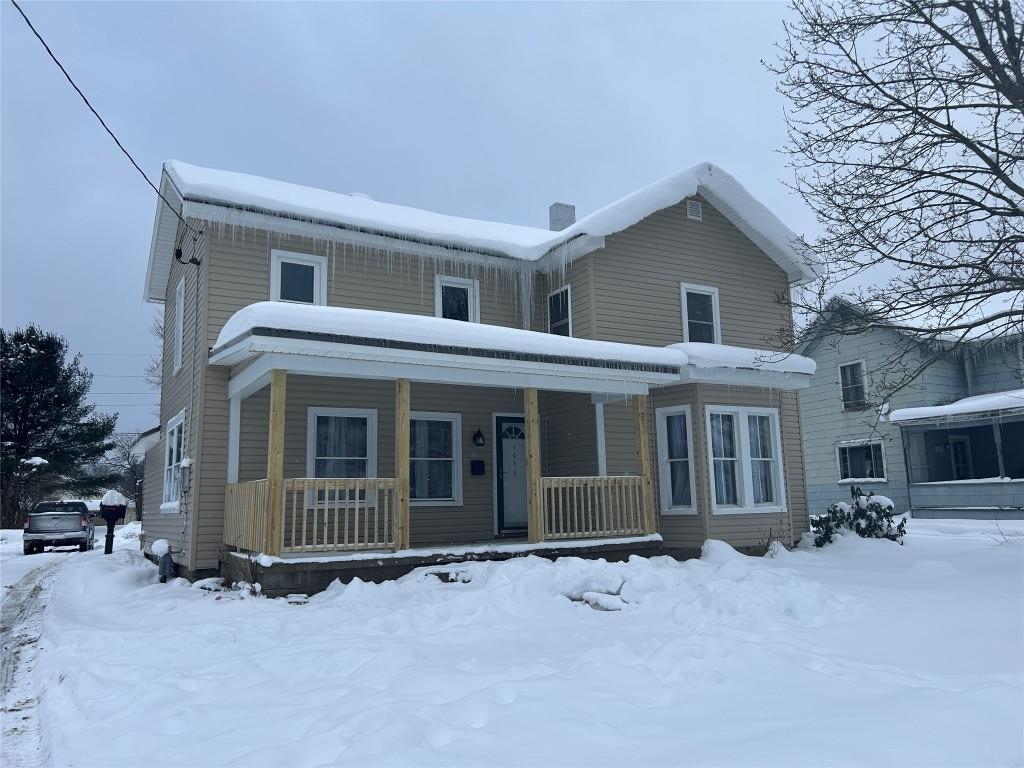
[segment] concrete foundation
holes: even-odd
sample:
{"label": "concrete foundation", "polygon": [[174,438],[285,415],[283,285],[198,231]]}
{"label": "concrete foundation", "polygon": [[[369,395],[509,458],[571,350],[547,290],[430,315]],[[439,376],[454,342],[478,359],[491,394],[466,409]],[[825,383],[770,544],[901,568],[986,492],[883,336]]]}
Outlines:
{"label": "concrete foundation", "polygon": [[621,562],[632,555],[651,557],[661,554],[662,542],[656,541],[608,543],[560,548],[546,547],[528,551],[503,551],[499,549],[481,553],[411,555],[413,556],[369,558],[320,562],[310,560],[282,561],[265,566],[226,550],[220,555],[220,574],[228,585],[236,581],[259,582],[264,595],[278,597],[298,593],[310,595],[322,591],[336,579],[346,583],[356,578],[377,583],[398,578],[417,568],[477,561],[500,561],[532,555],[554,560],[560,557],[577,557]]}

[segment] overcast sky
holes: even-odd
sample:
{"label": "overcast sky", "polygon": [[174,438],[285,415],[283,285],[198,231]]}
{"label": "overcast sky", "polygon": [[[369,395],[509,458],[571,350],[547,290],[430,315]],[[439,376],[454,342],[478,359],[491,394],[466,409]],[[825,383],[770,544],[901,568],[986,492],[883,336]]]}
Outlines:
{"label": "overcast sky", "polygon": [[[342,191],[364,191],[375,199],[479,218],[546,227],[550,201],[574,202],[579,216],[670,173],[707,159],[725,167],[798,233],[813,233],[815,221],[800,201],[785,189],[783,102],[759,60],[772,57],[786,7],[776,3],[668,4],[505,4],[30,3],[25,11],[118,135],[154,181],[168,158]],[[156,198],[87,110],[8,3],[2,3],[2,147],[2,325],[8,329],[32,321],[64,335],[96,375],[95,393],[146,392],[141,373],[155,345],[148,330],[155,307],[141,301]],[[154,427],[156,394],[96,394],[95,402],[117,406],[124,431]]]}

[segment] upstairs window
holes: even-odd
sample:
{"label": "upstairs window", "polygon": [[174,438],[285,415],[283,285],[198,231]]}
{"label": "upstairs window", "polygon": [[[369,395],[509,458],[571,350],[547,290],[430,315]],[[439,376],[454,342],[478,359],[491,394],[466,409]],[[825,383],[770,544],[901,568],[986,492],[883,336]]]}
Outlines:
{"label": "upstairs window", "polygon": [[320,305],[327,305],[327,285],[326,281],[327,265],[327,257],[277,250],[273,250],[271,262],[271,300]]}
{"label": "upstairs window", "polygon": [[857,482],[882,481],[886,480],[883,451],[881,442],[871,442],[858,445],[837,446],[837,456],[839,468],[839,482]]}
{"label": "upstairs window", "polygon": [[173,366],[172,373],[177,373],[182,366],[183,356],[183,347],[184,297],[185,281],[183,277],[178,283],[175,290],[174,308],[173,345]]}
{"label": "upstairs window", "polygon": [[571,287],[567,285],[549,294],[548,300],[548,333],[570,337],[572,336],[571,315]]}
{"label": "upstairs window", "polygon": [[479,322],[479,286],[478,281],[472,279],[440,275],[436,275],[435,280],[435,316],[444,318],[469,322]]}
{"label": "upstairs window", "polygon": [[442,502],[453,504],[461,503],[461,415],[456,413],[438,413],[412,412],[410,428],[410,498],[412,502],[435,504]]}
{"label": "upstairs window", "polygon": [[840,366],[840,374],[843,410],[864,410],[867,406],[864,381],[864,366],[862,360]]}
{"label": "upstairs window", "polygon": [[685,342],[721,343],[719,309],[719,296],[717,288],[704,286],[690,285],[683,283],[681,287],[683,338]]}

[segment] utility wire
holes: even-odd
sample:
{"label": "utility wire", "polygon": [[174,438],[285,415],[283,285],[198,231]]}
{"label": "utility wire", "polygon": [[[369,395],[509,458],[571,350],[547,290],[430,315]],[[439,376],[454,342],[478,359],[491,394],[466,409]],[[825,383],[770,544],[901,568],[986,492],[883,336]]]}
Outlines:
{"label": "utility wire", "polygon": [[124,146],[91,103],[84,93],[75,82],[64,66],[56,56],[16,0],[10,0],[34,35],[43,46],[50,57],[60,70],[68,81],[120,150],[129,160],[134,167],[163,202],[174,214],[186,229],[196,235],[197,233],[175,209],[150,179],[133,157]]}

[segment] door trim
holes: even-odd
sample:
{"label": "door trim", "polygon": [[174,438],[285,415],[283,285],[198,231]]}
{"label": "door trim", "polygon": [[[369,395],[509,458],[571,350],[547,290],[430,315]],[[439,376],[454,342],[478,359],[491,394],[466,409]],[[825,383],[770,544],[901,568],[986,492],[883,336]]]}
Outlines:
{"label": "door trim", "polygon": [[498,451],[501,446],[501,442],[497,427],[498,418],[522,418],[525,426],[525,412],[494,412],[491,419],[492,435],[492,465],[493,519],[493,532],[496,537],[502,535],[499,518],[498,461]]}

